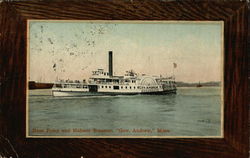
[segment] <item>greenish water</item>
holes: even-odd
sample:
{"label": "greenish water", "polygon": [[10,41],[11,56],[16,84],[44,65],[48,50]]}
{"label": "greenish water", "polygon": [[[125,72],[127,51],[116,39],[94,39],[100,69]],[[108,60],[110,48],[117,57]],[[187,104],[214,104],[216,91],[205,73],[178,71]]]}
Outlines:
{"label": "greenish water", "polygon": [[51,97],[51,90],[33,90],[29,91],[29,135],[32,136],[114,136],[220,136],[221,132],[221,105],[220,87],[203,87],[199,88],[193,87],[188,88],[179,88],[177,94],[165,95],[145,95],[123,96],[84,97],[79,98],[55,97]]}

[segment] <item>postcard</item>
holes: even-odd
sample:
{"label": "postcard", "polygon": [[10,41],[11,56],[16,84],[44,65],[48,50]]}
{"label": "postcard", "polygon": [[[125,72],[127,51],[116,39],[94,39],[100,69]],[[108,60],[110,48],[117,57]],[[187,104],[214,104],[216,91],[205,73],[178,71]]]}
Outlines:
{"label": "postcard", "polygon": [[27,89],[26,120],[26,137],[31,138],[223,138],[223,110],[224,106],[223,95],[223,53],[224,41],[223,32],[224,26],[223,21],[116,21],[94,20],[90,21],[82,20],[28,20],[27,43],[27,79],[28,85]]}

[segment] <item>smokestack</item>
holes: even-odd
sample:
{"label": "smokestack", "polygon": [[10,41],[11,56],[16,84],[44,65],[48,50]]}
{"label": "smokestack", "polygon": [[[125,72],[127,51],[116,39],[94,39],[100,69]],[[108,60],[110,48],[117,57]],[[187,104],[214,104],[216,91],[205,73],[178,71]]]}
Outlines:
{"label": "smokestack", "polygon": [[111,76],[112,78],[113,74],[113,55],[112,51],[109,51],[109,76]]}

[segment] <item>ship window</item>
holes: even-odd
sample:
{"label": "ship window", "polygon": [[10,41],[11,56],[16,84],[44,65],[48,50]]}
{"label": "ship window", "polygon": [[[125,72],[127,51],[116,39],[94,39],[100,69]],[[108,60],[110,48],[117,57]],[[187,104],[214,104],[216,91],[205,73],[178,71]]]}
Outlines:
{"label": "ship window", "polygon": [[131,90],[131,85],[130,88]]}
{"label": "ship window", "polygon": [[113,86],[113,89],[118,90],[119,90],[119,86]]}
{"label": "ship window", "polygon": [[123,89],[123,86],[121,86],[121,89]]}
{"label": "ship window", "polygon": [[136,87],[133,88],[136,89]]}
{"label": "ship window", "polygon": [[104,87],[107,88],[107,86]]}
{"label": "ship window", "polygon": [[127,89],[127,85],[125,88]]}
{"label": "ship window", "polygon": [[111,88],[111,86],[108,87]]}
{"label": "ship window", "polygon": [[140,89],[139,85],[137,88]]}

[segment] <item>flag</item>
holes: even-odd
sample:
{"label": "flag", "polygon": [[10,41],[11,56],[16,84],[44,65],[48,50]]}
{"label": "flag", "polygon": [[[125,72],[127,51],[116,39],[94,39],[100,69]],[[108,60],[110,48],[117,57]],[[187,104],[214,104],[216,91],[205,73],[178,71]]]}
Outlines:
{"label": "flag", "polygon": [[173,67],[176,68],[177,68],[177,64],[175,63],[173,63]]}
{"label": "flag", "polygon": [[56,71],[56,64],[54,64],[53,67],[54,71]]}

